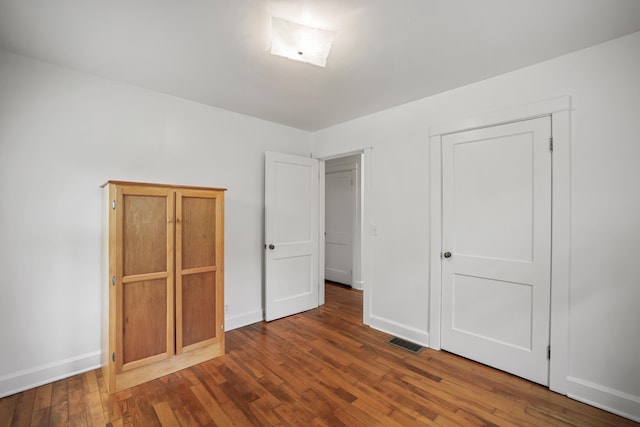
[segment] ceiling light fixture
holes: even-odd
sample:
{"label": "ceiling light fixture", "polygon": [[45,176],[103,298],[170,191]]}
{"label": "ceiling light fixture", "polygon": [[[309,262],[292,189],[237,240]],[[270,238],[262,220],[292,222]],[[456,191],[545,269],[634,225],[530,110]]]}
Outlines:
{"label": "ceiling light fixture", "polygon": [[335,32],[331,31],[314,28],[299,24],[276,17],[272,17],[272,35],[271,54],[288,58],[294,60],[308,63],[325,68],[328,55],[335,37]]}

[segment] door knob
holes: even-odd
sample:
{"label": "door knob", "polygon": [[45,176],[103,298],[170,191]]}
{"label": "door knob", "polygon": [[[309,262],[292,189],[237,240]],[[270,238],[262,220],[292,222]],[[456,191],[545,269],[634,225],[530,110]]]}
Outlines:
{"label": "door knob", "polygon": [[448,252],[448,251],[444,253],[443,256],[445,258],[450,258],[452,256],[451,252]]}
{"label": "door knob", "polygon": [[275,246],[273,244],[269,244],[268,248],[271,250],[275,249]]}

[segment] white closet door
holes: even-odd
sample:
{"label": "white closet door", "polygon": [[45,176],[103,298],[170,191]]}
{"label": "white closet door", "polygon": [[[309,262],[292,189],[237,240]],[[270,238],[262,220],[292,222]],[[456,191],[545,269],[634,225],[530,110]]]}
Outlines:
{"label": "white closet door", "polygon": [[551,153],[549,147],[551,132],[550,116],[536,119],[447,135],[442,138],[443,179],[442,348],[544,385],[548,385],[548,368],[547,347],[549,343],[551,231]]}

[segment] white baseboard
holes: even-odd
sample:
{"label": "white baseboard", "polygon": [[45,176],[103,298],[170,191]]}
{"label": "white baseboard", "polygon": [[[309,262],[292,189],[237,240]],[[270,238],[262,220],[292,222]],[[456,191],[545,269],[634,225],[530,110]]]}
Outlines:
{"label": "white baseboard", "polygon": [[597,384],[574,377],[567,377],[567,396],[574,399],[590,405],[635,421],[640,423],[640,396],[635,396]]}
{"label": "white baseboard", "polygon": [[423,346],[428,348],[429,336],[428,332],[397,323],[377,316],[369,316],[369,326],[373,328],[381,331]]}
{"label": "white baseboard", "polygon": [[363,290],[364,288],[364,281],[354,281],[352,284],[352,288],[358,290]]}
{"label": "white baseboard", "polygon": [[229,331],[235,329],[255,323],[263,321],[264,318],[262,310],[258,310],[250,312],[244,314],[233,316],[225,316],[225,331]]}
{"label": "white baseboard", "polygon": [[49,383],[78,374],[92,370],[100,367],[100,350],[59,361],[21,371],[0,377],[0,398],[7,396]]}

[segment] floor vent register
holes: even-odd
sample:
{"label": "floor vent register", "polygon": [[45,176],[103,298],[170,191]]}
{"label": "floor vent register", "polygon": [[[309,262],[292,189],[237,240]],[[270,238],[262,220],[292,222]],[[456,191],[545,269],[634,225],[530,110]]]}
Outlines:
{"label": "floor vent register", "polygon": [[395,337],[388,340],[387,343],[403,349],[415,354],[420,353],[424,348],[424,347],[409,341],[396,337]]}

